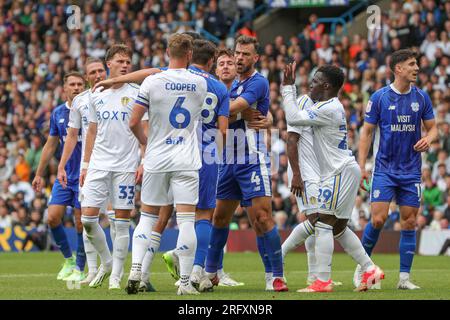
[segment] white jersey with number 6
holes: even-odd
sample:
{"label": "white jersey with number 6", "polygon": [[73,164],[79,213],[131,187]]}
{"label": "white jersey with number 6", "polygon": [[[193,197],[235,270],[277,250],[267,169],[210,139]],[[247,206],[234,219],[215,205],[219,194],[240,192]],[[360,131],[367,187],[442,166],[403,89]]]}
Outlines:
{"label": "white jersey with number 6", "polygon": [[139,163],[139,142],[129,128],[129,122],[132,111],[133,103],[137,96],[139,91],[139,86],[127,83],[117,89],[108,89],[101,92],[95,91],[91,96],[91,101],[89,111],[89,121],[97,124],[97,134],[89,165],[90,169],[119,172],[135,172]]}
{"label": "white jersey with number 6", "polygon": [[201,159],[198,145],[197,128],[199,124],[202,107],[207,93],[207,83],[203,77],[196,75],[185,69],[169,69],[160,73],[147,77],[142,84],[137,98],[136,103],[148,108],[149,122],[148,140],[144,162],[144,170],[150,172],[164,172],[198,170],[201,166]]}

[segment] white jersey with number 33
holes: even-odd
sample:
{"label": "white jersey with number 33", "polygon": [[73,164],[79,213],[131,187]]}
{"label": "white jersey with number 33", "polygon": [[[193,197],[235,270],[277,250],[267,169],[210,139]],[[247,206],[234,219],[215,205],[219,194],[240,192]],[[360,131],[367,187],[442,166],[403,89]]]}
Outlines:
{"label": "white jersey with number 33", "polygon": [[91,96],[91,101],[89,111],[89,121],[97,124],[97,134],[90,161],[89,168],[106,171],[123,172],[135,172],[139,163],[139,142],[129,128],[129,122],[132,112],[133,102],[136,98],[139,91],[139,86],[127,83],[117,89],[108,89],[101,92],[95,91]]}
{"label": "white jersey with number 33", "polygon": [[207,84],[205,79],[185,69],[169,69],[160,73],[147,77],[142,84],[137,98],[136,103],[148,108],[149,122],[148,140],[144,162],[144,170],[150,172],[164,172],[198,170],[201,166],[201,160],[196,129],[199,124],[202,107],[207,93]]}

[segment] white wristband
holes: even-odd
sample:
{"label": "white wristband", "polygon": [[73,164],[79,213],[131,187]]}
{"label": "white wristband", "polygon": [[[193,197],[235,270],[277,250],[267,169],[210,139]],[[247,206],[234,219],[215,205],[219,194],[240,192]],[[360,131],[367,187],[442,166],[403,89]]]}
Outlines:
{"label": "white wristband", "polygon": [[81,167],[81,169],[88,169],[89,165],[89,162],[82,162]]}
{"label": "white wristband", "polygon": [[241,113],[237,113],[236,116],[236,121],[243,119],[242,118],[242,114]]}
{"label": "white wristband", "polygon": [[140,164],[143,165],[144,163],[144,158],[142,158]]}

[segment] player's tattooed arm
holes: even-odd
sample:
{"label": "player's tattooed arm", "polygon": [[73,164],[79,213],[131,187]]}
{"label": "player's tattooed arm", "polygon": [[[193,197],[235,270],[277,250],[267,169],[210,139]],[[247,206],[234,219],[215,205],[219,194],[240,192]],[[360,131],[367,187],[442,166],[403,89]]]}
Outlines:
{"label": "player's tattooed arm", "polygon": [[32,182],[32,186],[35,191],[40,192],[43,186],[43,182],[42,178],[44,171],[47,167],[50,160],[54,154],[58,146],[59,142],[59,137],[55,136],[49,135],[47,141],[44,146],[42,152],[38,167],[36,173],[35,177]]}
{"label": "player's tattooed arm", "polygon": [[230,105],[230,115],[235,115],[245,110],[250,107],[249,103],[243,98],[242,97],[238,97],[238,98],[231,102]]}
{"label": "player's tattooed arm", "polygon": [[67,176],[65,170],[65,166],[73,151],[78,141],[78,137],[79,129],[77,128],[68,127],[67,131],[67,135],[62,154],[58,167],[57,179],[64,189],[67,185]]}
{"label": "player's tattooed arm", "polygon": [[293,175],[291,182],[291,192],[296,196],[300,198],[304,190],[304,184],[302,179],[301,174],[299,163],[298,150],[298,142],[300,138],[300,134],[293,132],[288,132],[287,147],[287,151],[288,159],[292,169]]}
{"label": "player's tattooed arm", "polygon": [[92,92],[96,91],[99,88],[101,88],[100,91],[106,90],[114,85],[124,83],[136,83],[140,84],[144,81],[146,77],[161,72],[161,70],[157,68],[151,68],[145,69],[140,70],[113,78],[110,78],[99,82],[92,87]]}
{"label": "player's tattooed arm", "polygon": [[432,142],[434,142],[438,137],[438,131],[436,123],[434,119],[429,119],[431,120],[425,120],[423,123],[427,132],[427,135],[420,139],[414,146],[414,150],[418,152],[423,152],[427,151],[430,147]]}
{"label": "player's tattooed arm", "polygon": [[[372,142],[373,134],[376,125],[366,122],[364,122],[363,126],[360,133],[360,137],[358,149],[358,163],[360,167],[361,173],[360,187],[364,190],[367,191],[366,185],[369,185],[369,175],[365,169],[368,153]],[[366,182],[366,184],[363,183]]]}

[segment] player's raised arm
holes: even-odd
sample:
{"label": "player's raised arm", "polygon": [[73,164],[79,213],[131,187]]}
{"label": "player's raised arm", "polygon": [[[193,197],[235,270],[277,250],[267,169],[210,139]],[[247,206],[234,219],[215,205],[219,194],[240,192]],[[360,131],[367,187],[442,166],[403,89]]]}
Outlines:
{"label": "player's raised arm", "polygon": [[108,79],[101,81],[94,85],[92,89],[93,92],[99,88],[101,92],[102,91],[107,89],[115,85],[125,83],[136,83],[140,84],[144,81],[146,77],[161,72],[161,70],[157,68],[150,68],[148,69],[144,69],[136,71],[131,73]]}
{"label": "player's raised arm", "polygon": [[33,188],[37,193],[43,188],[42,182],[42,178],[44,171],[48,164],[51,158],[54,154],[58,146],[59,142],[59,137],[54,135],[49,135],[47,141],[44,146],[36,173],[35,177],[32,183]]}

